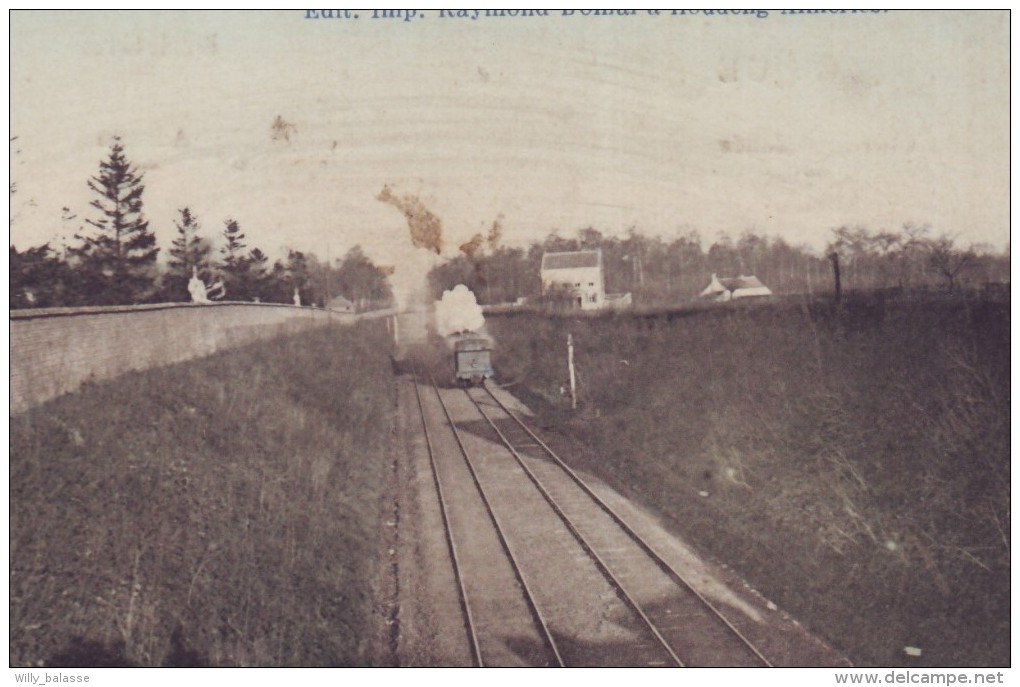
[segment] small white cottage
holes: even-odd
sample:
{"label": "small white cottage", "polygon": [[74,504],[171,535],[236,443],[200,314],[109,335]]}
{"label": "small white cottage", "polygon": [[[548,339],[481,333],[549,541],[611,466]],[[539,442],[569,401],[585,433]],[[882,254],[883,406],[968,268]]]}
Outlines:
{"label": "small white cottage", "polygon": [[740,276],[732,278],[718,278],[716,274],[712,274],[712,279],[710,283],[700,294],[701,298],[718,301],[727,301],[735,299],[754,297],[767,297],[772,295],[771,290],[767,287],[755,276]]}

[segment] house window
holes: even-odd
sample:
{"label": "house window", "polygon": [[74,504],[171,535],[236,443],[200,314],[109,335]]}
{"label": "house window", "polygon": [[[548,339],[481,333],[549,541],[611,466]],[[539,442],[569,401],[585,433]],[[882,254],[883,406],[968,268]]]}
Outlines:
{"label": "house window", "polygon": [[597,303],[597,294],[590,294],[589,297],[589,302],[593,303]]}

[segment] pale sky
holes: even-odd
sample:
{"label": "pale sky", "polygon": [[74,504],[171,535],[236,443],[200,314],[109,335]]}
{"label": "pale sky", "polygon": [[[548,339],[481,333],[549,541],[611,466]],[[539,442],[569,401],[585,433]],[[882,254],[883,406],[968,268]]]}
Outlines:
{"label": "pale sky", "polygon": [[[12,204],[11,241],[22,248],[72,233],[90,210],[86,181],[107,153],[112,135],[121,135],[128,157],[146,174],[145,212],[166,251],[178,207],[190,206],[209,235],[219,235],[228,216],[238,219],[249,240],[275,258],[288,246],[335,258],[359,243],[381,264],[400,263],[407,255],[406,221],[397,210],[374,199],[385,184],[417,196],[443,221],[448,253],[502,214],[507,242],[521,245],[558,228],[564,237],[589,224],[610,235],[636,229],[668,239],[695,228],[708,243],[723,231],[735,238],[749,229],[822,248],[832,228],[846,224],[894,230],[909,222],[1003,249],[1009,239],[1009,12],[895,12],[861,16],[718,16],[546,17],[483,19],[440,18],[435,11],[411,22],[372,19],[306,20],[301,9],[283,12],[13,12],[10,35],[12,174],[20,189]],[[295,127],[289,141],[272,140],[270,127],[277,115]],[[72,224],[60,222],[63,205],[79,214]]]}

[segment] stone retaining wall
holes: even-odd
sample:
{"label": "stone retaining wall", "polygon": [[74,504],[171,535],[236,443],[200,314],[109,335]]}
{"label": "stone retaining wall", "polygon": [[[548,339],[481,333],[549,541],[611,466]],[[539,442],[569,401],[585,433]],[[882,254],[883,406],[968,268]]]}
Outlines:
{"label": "stone retaining wall", "polygon": [[84,381],[108,379],[132,370],[141,370],[191,359],[250,342],[325,325],[330,322],[353,323],[359,316],[313,308],[270,304],[238,303],[217,303],[207,305],[185,304],[20,310],[10,311],[10,413],[16,413],[64,393],[76,391]]}

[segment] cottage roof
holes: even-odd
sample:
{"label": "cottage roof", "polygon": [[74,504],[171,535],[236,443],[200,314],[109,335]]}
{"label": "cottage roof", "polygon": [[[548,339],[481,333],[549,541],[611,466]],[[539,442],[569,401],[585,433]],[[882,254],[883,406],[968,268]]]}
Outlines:
{"label": "cottage roof", "polygon": [[328,308],[331,309],[353,309],[354,305],[352,302],[342,296],[335,296],[329,301]]}
{"label": "cottage roof", "polygon": [[545,253],[543,257],[541,270],[546,270],[580,268],[592,268],[599,267],[601,263],[601,251],[588,251]]}
{"label": "cottage roof", "polygon": [[765,286],[757,277],[753,276],[742,276],[731,278],[722,278],[718,280],[726,289],[733,291],[740,289],[761,288]]}
{"label": "cottage roof", "polygon": [[746,295],[770,295],[771,291],[755,276],[741,276],[729,278],[720,278],[713,274],[712,280],[700,295],[704,297],[715,297],[727,292],[732,293],[735,297],[739,294]]}

